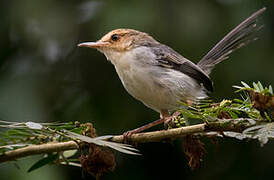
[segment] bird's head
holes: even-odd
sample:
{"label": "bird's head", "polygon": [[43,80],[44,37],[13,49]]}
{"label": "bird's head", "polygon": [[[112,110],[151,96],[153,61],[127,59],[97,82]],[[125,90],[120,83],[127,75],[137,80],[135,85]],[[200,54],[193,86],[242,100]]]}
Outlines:
{"label": "bird's head", "polygon": [[110,32],[105,35],[99,40],[95,42],[86,42],[78,44],[79,47],[83,47],[94,48],[105,54],[108,58],[109,57],[115,54],[120,54],[124,52],[129,51],[134,48],[141,46],[149,46],[154,44],[158,44],[159,43],[146,33],[131,29],[117,29]]}

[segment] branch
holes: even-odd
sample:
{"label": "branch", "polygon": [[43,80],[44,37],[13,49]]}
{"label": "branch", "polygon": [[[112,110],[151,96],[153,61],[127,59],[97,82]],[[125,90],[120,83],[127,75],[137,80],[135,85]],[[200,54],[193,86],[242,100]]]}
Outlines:
{"label": "branch", "polygon": [[[157,142],[167,139],[171,138],[174,139],[186,136],[187,135],[212,131],[226,131],[241,132],[252,125],[251,121],[253,121],[252,119],[246,118],[240,118],[238,119],[220,119],[217,121],[200,124],[171,129],[167,130],[155,131],[151,132],[134,134],[130,137],[129,138],[130,141],[138,143]],[[119,136],[115,136],[110,139],[111,141],[116,142],[122,143],[123,141],[123,135],[117,135]]]}
{"label": "branch", "polygon": [[[185,127],[175,128],[173,129],[156,131],[143,133],[134,134],[128,139],[132,142],[141,143],[153,142],[157,142],[170,138],[174,139],[185,136],[191,134],[199,133],[201,132],[205,132],[206,128],[206,124],[204,122],[203,124],[199,124]],[[112,137],[110,140],[114,142],[123,142],[123,135],[119,135]]]}
{"label": "branch", "polygon": [[[167,139],[174,139],[182,137],[187,135],[207,132],[212,131],[226,131],[241,132],[252,125],[251,121],[254,121],[246,118],[242,118],[238,119],[232,119],[220,120],[212,122],[194,125],[166,130],[134,134],[128,139],[132,142],[140,143],[153,142],[158,142]],[[15,160],[24,157],[39,154],[58,152],[75,149],[79,148],[75,141],[67,141],[69,142],[50,143],[39,145],[32,145],[14,150],[6,152],[0,156],[0,163],[3,162]],[[109,141],[120,143],[123,142],[123,135],[118,135],[112,137]]]}
{"label": "branch", "polygon": [[21,148],[14,150],[3,153],[5,154],[0,155],[0,163],[4,162],[9,161],[15,160],[24,157],[34,155],[48,153],[58,152],[75,149],[78,149],[78,146],[76,142],[74,141],[70,141],[66,142],[50,143],[38,145],[30,145],[26,147]]}

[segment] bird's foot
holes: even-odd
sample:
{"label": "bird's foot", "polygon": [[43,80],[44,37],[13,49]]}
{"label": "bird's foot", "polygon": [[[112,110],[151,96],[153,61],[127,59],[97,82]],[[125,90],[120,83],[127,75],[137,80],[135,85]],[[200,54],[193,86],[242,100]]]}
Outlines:
{"label": "bird's foot", "polygon": [[163,123],[165,120],[165,118],[161,118],[163,119],[159,119],[150,123],[135,129],[128,131],[124,133],[123,134],[123,141],[124,143],[128,143],[131,139],[130,139],[132,135],[143,131],[159,124]]}
{"label": "bird's foot", "polygon": [[164,125],[168,127],[171,122],[173,125],[173,121],[181,114],[179,111],[175,111],[177,112],[174,112],[171,116],[165,117],[162,116],[162,118],[145,125],[135,129],[128,131],[124,133],[123,134],[123,142],[126,143],[132,142],[131,140],[131,136],[134,134],[139,133],[147,129],[162,123],[164,122]]}
{"label": "bird's foot", "polygon": [[123,143],[125,143],[130,144],[128,143],[132,144],[132,141],[130,141],[131,136],[134,134],[138,133],[137,129],[138,131],[138,128],[136,129],[124,132],[123,135]]}
{"label": "bird's foot", "polygon": [[177,112],[174,112],[171,116],[163,118],[165,119],[164,122],[164,126],[170,128],[168,127],[173,127],[174,122],[173,124],[174,120],[176,120],[176,119],[181,113],[179,111],[175,111]]}

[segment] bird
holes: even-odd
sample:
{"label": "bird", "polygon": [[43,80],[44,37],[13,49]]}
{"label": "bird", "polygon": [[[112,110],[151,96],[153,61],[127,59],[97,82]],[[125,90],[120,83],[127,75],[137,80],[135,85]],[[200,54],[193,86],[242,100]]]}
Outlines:
{"label": "bird", "polygon": [[[124,87],[128,93],[148,107],[160,113],[160,119],[143,126],[127,132],[123,135],[129,136],[142,131],[158,124],[167,123],[179,114],[177,110],[182,107],[182,101],[189,105],[194,102],[208,97],[209,93],[213,91],[213,83],[209,76],[215,65],[226,59],[234,51],[254,40],[254,34],[262,28],[257,25],[257,17],[267,9],[264,7],[255,12],[232,30],[220,41],[196,64],[181,55],[170,47],[161,43],[148,34],[143,32],[132,29],[116,29],[111,31],[105,35],[99,40],[95,42],[84,42],[77,45],[80,47],[86,47],[96,49],[105,55],[106,58],[113,64],[118,75]],[[173,115],[169,113],[176,111]]]}

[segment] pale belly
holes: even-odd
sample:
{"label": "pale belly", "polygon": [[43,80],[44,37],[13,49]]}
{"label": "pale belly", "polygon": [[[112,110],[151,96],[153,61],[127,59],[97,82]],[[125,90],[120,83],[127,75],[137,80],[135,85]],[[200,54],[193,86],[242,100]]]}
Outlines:
{"label": "pale belly", "polygon": [[165,110],[175,110],[183,105],[181,105],[180,101],[191,101],[196,98],[202,98],[206,97],[206,93],[198,83],[194,80],[188,76],[178,71],[171,69],[158,66],[154,64],[155,55],[145,47],[133,49],[133,52],[125,52],[122,54],[106,54],[107,58],[110,59],[116,70],[126,90],[134,97],[142,102],[147,106],[153,109],[158,112]]}
{"label": "pale belly", "polygon": [[180,102],[181,101],[191,100],[197,96],[205,96],[199,85],[190,78],[180,72],[168,72],[160,74],[154,73],[155,71],[151,71],[151,69],[146,70],[142,68],[128,68],[127,70],[119,71],[116,67],[116,70],[125,88],[132,96],[141,101],[147,106],[153,109],[158,112],[162,110],[174,110],[182,106]]}

